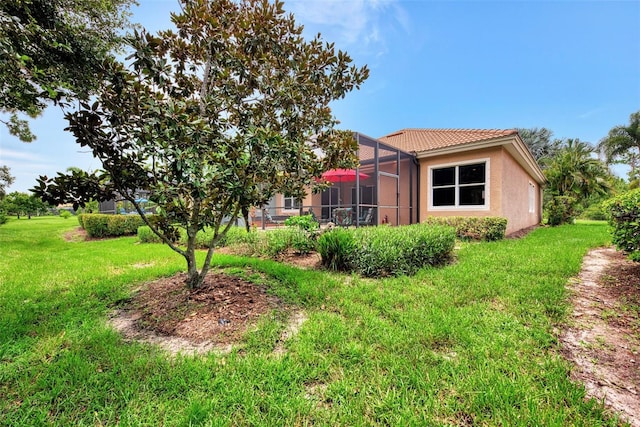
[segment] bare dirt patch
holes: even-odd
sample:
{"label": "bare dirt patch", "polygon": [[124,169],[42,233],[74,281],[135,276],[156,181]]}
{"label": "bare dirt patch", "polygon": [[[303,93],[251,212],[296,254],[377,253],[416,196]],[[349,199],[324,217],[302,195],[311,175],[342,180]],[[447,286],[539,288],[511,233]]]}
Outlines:
{"label": "bare dirt patch", "polygon": [[259,318],[275,309],[285,309],[277,297],[267,294],[266,288],[239,277],[219,272],[209,272],[201,288],[190,290],[184,285],[186,276],[184,273],[154,281],[145,285],[138,290],[126,307],[114,313],[111,323],[129,339],[155,343],[171,352],[200,353],[212,350],[229,351],[233,345],[238,343],[247,329],[256,323]]}
{"label": "bare dirt patch", "polygon": [[64,234],[63,236],[66,242],[78,242],[87,240],[88,238],[86,230],[80,227],[78,227],[74,229],[65,233]]}
{"label": "bare dirt patch", "polygon": [[567,327],[560,336],[565,357],[576,365],[572,373],[572,378],[585,384],[588,396],[604,401],[606,405],[635,427],[640,427],[640,331],[639,314],[637,308],[640,304],[640,265],[627,260],[623,255],[611,248],[602,248],[590,251],[583,261],[583,268],[578,278],[570,284],[574,309]]}

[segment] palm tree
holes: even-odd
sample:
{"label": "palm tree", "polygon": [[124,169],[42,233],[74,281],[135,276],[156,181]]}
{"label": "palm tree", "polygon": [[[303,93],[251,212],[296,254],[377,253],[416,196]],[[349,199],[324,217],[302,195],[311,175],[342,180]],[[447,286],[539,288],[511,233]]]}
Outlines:
{"label": "palm tree", "polygon": [[599,142],[598,147],[599,151],[604,154],[605,160],[607,164],[618,163],[625,163],[629,164],[631,168],[630,177],[636,180],[640,161],[640,111],[630,114],[629,125],[627,126],[620,125],[613,128],[609,131],[608,136],[604,138]]}
{"label": "palm tree", "polygon": [[604,164],[593,156],[595,149],[590,144],[574,139],[568,139],[554,157],[545,161],[544,173],[549,183],[547,188],[551,198],[547,204],[547,208],[549,216],[556,214],[553,209],[562,209],[562,214],[555,216],[562,219],[555,221],[555,225],[568,221],[575,216],[577,206],[585,203],[592,195],[603,195],[611,193],[610,173]]}
{"label": "palm tree", "polygon": [[548,189],[555,195],[575,197],[579,201],[583,200],[593,194],[607,194],[611,189],[609,182],[609,172],[603,163],[592,155],[596,150],[589,144],[576,139],[568,139],[565,144],[552,159],[545,162],[546,166],[545,175],[549,183]]}

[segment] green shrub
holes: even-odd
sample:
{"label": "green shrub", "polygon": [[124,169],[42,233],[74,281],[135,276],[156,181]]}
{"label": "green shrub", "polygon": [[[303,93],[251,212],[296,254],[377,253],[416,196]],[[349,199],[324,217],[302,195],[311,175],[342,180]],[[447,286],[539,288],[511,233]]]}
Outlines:
{"label": "green shrub", "polygon": [[317,241],[317,249],[321,257],[322,265],[334,271],[349,271],[351,268],[350,260],[355,248],[355,243],[352,230],[338,228],[326,232],[320,235]]}
{"label": "green shrub", "polygon": [[555,226],[567,223],[573,223],[576,215],[575,207],[576,203],[576,199],[569,196],[554,196],[546,203],[545,210],[549,225]]}
{"label": "green shrub", "polygon": [[[245,244],[249,244],[253,242],[257,239],[257,231],[249,231],[248,233],[244,227],[236,226],[232,226],[225,235],[221,237],[217,244],[218,247],[230,246],[234,245]],[[208,235],[211,237],[211,234]]]}
{"label": "green shrub", "polygon": [[135,235],[139,227],[144,224],[143,220],[137,215],[120,215],[98,214],[84,214],[82,221],[89,237],[95,238],[106,237],[112,237],[126,235]]}
{"label": "green shrub", "polygon": [[295,229],[284,228],[286,229],[271,230],[265,233],[266,237],[266,255],[272,257],[276,257],[283,253],[291,247],[292,232]]}
{"label": "green shrub", "polygon": [[65,210],[61,210],[63,211],[60,211],[59,216],[63,218],[63,219],[67,219],[71,217],[72,215],[69,211]]}
{"label": "green shrub", "polygon": [[598,203],[588,207],[581,213],[580,218],[590,220],[608,220],[608,216],[607,212],[602,203]]}
{"label": "green shrub", "polygon": [[442,264],[450,258],[455,244],[456,233],[453,227],[437,225],[417,224],[413,225],[392,227],[385,226],[373,227],[364,227],[354,230],[355,249],[350,261],[354,270],[367,277],[393,276],[414,274],[417,270],[425,266]]}
{"label": "green shrub", "polygon": [[604,202],[604,206],[609,212],[609,222],[612,227],[612,240],[616,247],[621,250],[630,254],[631,259],[640,260],[640,189],[636,189],[623,194]]}
{"label": "green shrub", "polygon": [[149,226],[146,225],[138,227],[137,234],[138,240],[142,243],[162,243],[162,240],[151,230]]}
{"label": "green shrub", "polygon": [[291,216],[286,219],[284,223],[286,226],[293,227],[298,227],[302,229],[307,231],[311,231],[315,230],[319,228],[319,223],[315,220],[311,214],[299,216]]}
{"label": "green shrub", "polygon": [[8,220],[8,219],[7,215],[3,212],[0,212],[0,225],[1,225],[5,224]]}
{"label": "green shrub", "polygon": [[85,229],[84,218],[85,214],[78,214],[77,217],[78,222],[80,227],[83,229]]}
{"label": "green shrub", "polygon": [[430,225],[444,225],[454,227],[456,231],[456,237],[461,240],[468,240],[491,241],[504,239],[507,225],[507,219],[502,217],[470,217],[454,216],[452,217],[428,217],[424,223]]}

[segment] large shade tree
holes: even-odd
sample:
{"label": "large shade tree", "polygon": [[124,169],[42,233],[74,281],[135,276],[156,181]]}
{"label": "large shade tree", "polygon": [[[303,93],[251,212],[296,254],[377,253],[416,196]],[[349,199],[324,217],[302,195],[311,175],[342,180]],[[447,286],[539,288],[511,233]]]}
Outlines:
{"label": "large shade tree", "polygon": [[[351,132],[338,131],[329,104],[360,85],[368,77],[368,68],[356,68],[347,54],[322,41],[319,35],[307,42],[292,15],[285,14],[282,2],[263,0],[182,1],[182,12],[171,17],[177,29],[160,32],[156,37],[141,31],[131,39],[133,51],[129,68],[111,60],[104,64],[104,83],[97,101],[68,116],[69,128],[81,146],[89,148],[102,163],[104,174],[75,172],[50,179],[42,176],[34,191],[48,201],[82,203],[90,197],[103,201],[117,193],[132,204],[155,233],[187,262],[189,287],[199,287],[208,270],[215,243],[239,216],[247,217],[250,207],[264,205],[276,192],[302,198],[307,190],[322,185],[315,179],[330,168],[355,166],[356,143]],[[214,231],[210,247],[201,269],[196,265],[195,248],[196,232],[208,226]],[[158,215],[152,219],[146,216],[137,201],[137,194],[143,190],[158,207]],[[178,228],[183,228],[187,236],[185,247],[174,242]]]}
{"label": "large shade tree", "polygon": [[640,155],[640,111],[630,114],[629,124],[617,126],[611,129],[606,137],[600,141],[598,147],[604,155],[605,159],[608,164],[619,163],[627,164],[631,167],[630,176],[631,179],[639,179]]}
{"label": "large shade tree", "polygon": [[47,211],[48,207],[40,198],[34,195],[21,192],[12,192],[0,201],[0,209],[11,215],[16,215],[19,220],[21,216],[27,216],[30,220],[33,215],[37,215],[45,213]]}
{"label": "large shade tree", "polygon": [[6,125],[11,133],[28,142],[35,139],[25,120],[19,117],[19,112],[35,118],[49,103],[64,103],[77,98],[86,99],[100,85],[96,72],[104,59],[110,56],[113,50],[122,45],[122,30],[129,27],[129,7],[136,0],[1,0],[0,8],[0,113],[5,113],[0,121]]}

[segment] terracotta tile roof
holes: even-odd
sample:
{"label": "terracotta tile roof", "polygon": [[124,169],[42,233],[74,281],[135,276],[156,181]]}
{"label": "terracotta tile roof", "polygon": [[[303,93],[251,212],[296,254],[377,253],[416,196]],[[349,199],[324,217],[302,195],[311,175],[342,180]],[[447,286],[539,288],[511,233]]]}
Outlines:
{"label": "terracotta tile roof", "polygon": [[443,148],[477,142],[490,140],[517,134],[517,131],[513,129],[505,130],[492,129],[488,130],[476,129],[404,129],[379,138],[380,141],[401,149],[408,152],[419,152]]}

